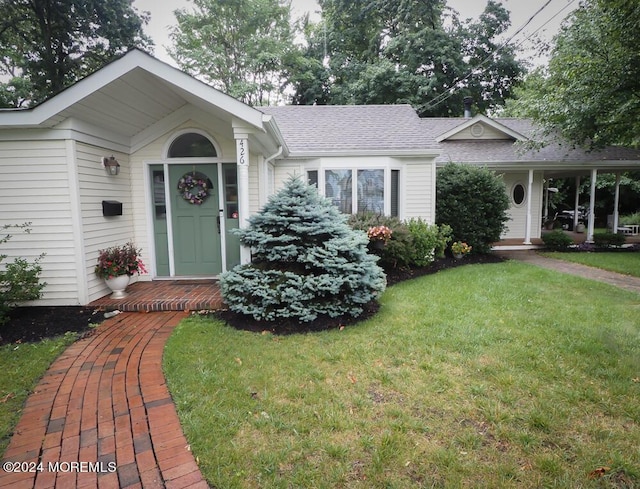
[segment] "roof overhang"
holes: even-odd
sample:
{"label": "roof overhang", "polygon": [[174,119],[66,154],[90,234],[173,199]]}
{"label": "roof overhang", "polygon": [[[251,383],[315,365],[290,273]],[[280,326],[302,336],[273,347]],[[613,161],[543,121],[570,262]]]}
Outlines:
{"label": "roof overhang", "polygon": [[68,118],[75,118],[120,134],[132,136],[147,128],[181,107],[190,104],[210,113],[216,118],[226,121],[239,120],[258,131],[264,132],[263,113],[225,94],[140,50],[134,49],[39,105],[28,109],[12,109],[0,111],[0,128],[33,128],[53,127]]}
{"label": "roof overhang", "polygon": [[327,157],[341,157],[376,156],[400,158],[414,158],[418,157],[431,158],[436,158],[441,154],[441,150],[433,149],[410,149],[406,150],[400,149],[384,149],[378,150],[356,149],[338,149],[336,150],[323,150],[297,151],[289,153],[289,159],[311,159]]}

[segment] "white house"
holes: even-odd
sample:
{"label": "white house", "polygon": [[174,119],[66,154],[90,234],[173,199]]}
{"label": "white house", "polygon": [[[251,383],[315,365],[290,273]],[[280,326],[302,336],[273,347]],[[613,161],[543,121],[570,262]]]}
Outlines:
{"label": "white house", "polygon": [[[319,190],[345,212],[372,211],[408,218],[421,217],[431,223],[435,218],[435,179],[437,168],[451,161],[483,164],[503,174],[513,199],[508,236],[526,243],[540,235],[544,176],[562,174],[580,175],[640,168],[640,152],[615,148],[596,154],[551,145],[540,151],[519,152],[517,142],[526,140],[532,131],[528,121],[492,119],[483,116],[461,119],[420,119],[409,105],[365,106],[300,106],[251,108],[141,51],[133,50],[33,109],[0,110],[0,224],[32,223],[30,235],[16,234],[1,250],[9,256],[32,259],[44,252],[42,280],[48,282],[39,305],[84,305],[109,293],[94,271],[98,250],[131,241],[143,249],[143,259],[149,271],[138,279],[153,280],[213,277],[236,264],[250,260],[249,250],[242,249],[230,230],[245,223],[290,174],[301,174],[318,185]],[[118,162],[119,175],[111,174],[103,164]]]}

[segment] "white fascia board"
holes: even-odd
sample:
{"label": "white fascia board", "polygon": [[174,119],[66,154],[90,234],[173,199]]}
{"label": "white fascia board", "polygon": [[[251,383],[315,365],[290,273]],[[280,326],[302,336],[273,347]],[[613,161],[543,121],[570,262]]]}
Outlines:
{"label": "white fascia board", "polygon": [[468,119],[464,122],[441,135],[436,138],[436,142],[441,142],[470,127],[476,123],[481,122],[509,136],[518,141],[525,141],[529,140],[525,136],[490,118],[481,114],[477,114],[476,116]]}
{"label": "white fascia board", "polygon": [[[640,161],[634,160],[603,160],[599,161],[527,161],[507,162],[503,161],[497,162],[492,162],[488,161],[482,162],[460,162],[461,164],[474,165],[494,170],[502,170],[511,171],[516,170],[521,171],[529,169],[555,171],[580,171],[596,169],[604,171],[621,170],[628,170],[640,168]],[[437,162],[437,167],[442,168],[452,162]]]}
{"label": "white fascia board", "polygon": [[185,91],[206,103],[211,104],[233,115],[237,118],[257,128],[262,128],[262,112],[255,109],[227,95],[142,51],[135,49],[118,59],[108,64],[96,72],[84,78],[43,103],[31,109],[0,111],[0,126],[11,126],[40,125],[74,104],[129,72],[138,68],[142,69],[174,86],[177,93]]}
{"label": "white fascia board", "polygon": [[336,157],[343,156],[347,157],[358,156],[378,156],[401,157],[422,157],[435,158],[439,156],[442,151],[438,149],[431,149],[427,150],[423,149],[395,150],[391,149],[381,150],[368,150],[346,149],[344,150],[320,151],[303,151],[293,152],[289,154],[289,158],[296,158],[309,159],[327,157]]}

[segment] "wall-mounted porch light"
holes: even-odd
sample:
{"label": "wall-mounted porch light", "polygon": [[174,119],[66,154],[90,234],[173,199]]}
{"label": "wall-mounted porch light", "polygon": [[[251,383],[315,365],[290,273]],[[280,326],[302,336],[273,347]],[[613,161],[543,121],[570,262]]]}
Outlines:
{"label": "wall-mounted porch light", "polygon": [[102,165],[107,171],[108,175],[118,175],[120,170],[120,163],[116,160],[114,156],[108,157],[110,158],[104,157],[102,159]]}

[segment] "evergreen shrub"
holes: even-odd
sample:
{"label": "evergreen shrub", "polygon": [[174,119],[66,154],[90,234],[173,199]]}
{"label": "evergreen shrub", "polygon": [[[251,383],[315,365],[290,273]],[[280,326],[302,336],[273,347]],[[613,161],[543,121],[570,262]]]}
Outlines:
{"label": "evergreen shrub", "polygon": [[626,240],[626,235],[607,232],[602,233],[595,233],[593,236],[593,241],[596,248],[605,248],[620,247],[624,245]]}
{"label": "evergreen shrub", "polygon": [[506,228],[506,224],[508,220],[509,198],[502,178],[486,168],[463,164],[450,163],[438,170],[436,185],[436,223],[440,225],[447,224],[453,229],[452,237],[454,241],[460,241],[468,243],[473,249],[473,253],[485,253],[489,252],[493,243],[498,241]]}
{"label": "evergreen shrub", "polygon": [[237,231],[242,244],[251,248],[252,262],[221,274],[220,281],[222,295],[231,310],[264,321],[293,320],[304,324],[323,316],[335,317],[346,315],[357,317],[363,313],[366,304],[379,297],[386,287],[386,276],[376,262],[378,258],[367,251],[368,238],[365,233],[352,230],[347,223],[347,218],[330,201],[319,195],[316,188],[305,183],[299,178],[290,178],[280,192],[272,196],[264,207],[249,219],[249,227]]}
{"label": "evergreen shrub", "polygon": [[544,234],[542,235],[542,239],[544,243],[546,248],[553,251],[563,251],[567,250],[569,246],[573,244],[573,239],[563,231],[558,229]]}

